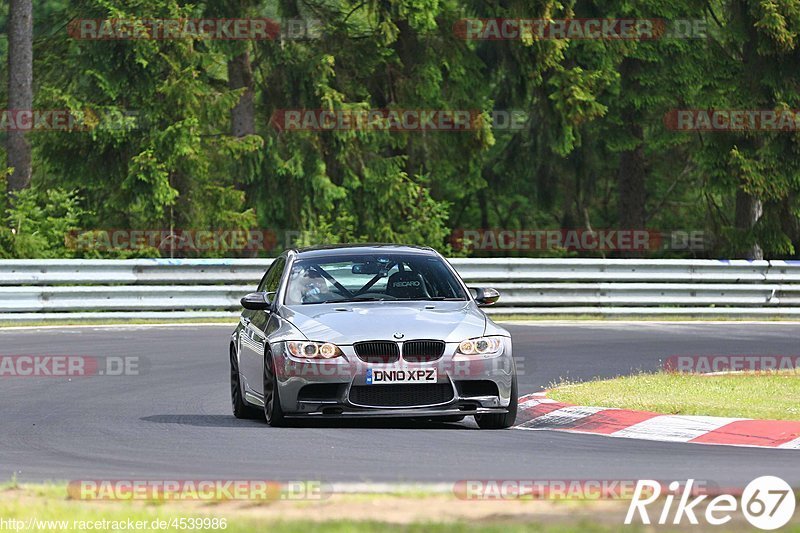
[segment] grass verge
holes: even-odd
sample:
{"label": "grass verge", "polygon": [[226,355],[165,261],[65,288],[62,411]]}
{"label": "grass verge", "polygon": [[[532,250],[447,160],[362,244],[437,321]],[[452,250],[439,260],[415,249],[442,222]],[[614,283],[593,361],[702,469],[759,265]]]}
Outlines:
{"label": "grass verge", "polygon": [[[200,520],[217,518],[217,527],[188,527],[195,530],[235,533],[271,531],[276,533],[357,532],[379,531],[383,533],[404,532],[463,533],[485,532],[604,533],[617,531],[625,515],[627,502],[607,502],[489,501],[479,502],[459,500],[453,496],[433,495],[352,495],[336,494],[319,501],[148,502],[140,501],[85,501],[68,499],[66,486],[52,484],[20,485],[13,482],[0,487],[0,519],[4,520],[5,529],[13,531],[55,531],[126,530],[133,522],[136,531],[186,531],[188,524],[204,524]],[[153,527],[154,521],[164,521],[159,527]],[[630,527],[632,532],[640,531],[639,527]],[[223,528],[219,519],[226,520]]]}
{"label": "grass verge", "polygon": [[548,396],[557,401],[576,405],[612,407],[655,412],[666,414],[701,415],[784,420],[800,420],[800,375],[796,372],[782,372],[730,374],[709,376],[695,374],[662,372],[651,374],[642,374],[578,383],[561,382],[553,384]]}
{"label": "grass verge", "polygon": [[[471,533],[475,532],[610,533],[623,530],[636,533],[653,529],[639,524],[623,526],[629,504],[628,500],[464,500],[445,494],[334,494],[320,501],[245,501],[201,502],[89,501],[68,499],[65,485],[51,484],[21,485],[13,482],[0,487],[0,516],[7,531],[120,531],[129,529],[128,521],[145,524],[132,529],[142,531],[224,531],[228,533],[270,532],[281,533],[356,533],[376,531],[383,533]],[[725,531],[748,531],[752,530],[741,514],[733,513],[733,520],[726,525]],[[218,519],[217,527],[186,527],[199,519]],[[800,523],[796,517],[782,531],[800,533]],[[659,526],[658,531],[669,532],[686,530],[680,526]],[[719,531],[714,527],[702,524],[691,528],[695,531]],[[152,526],[155,520],[164,522],[157,527]],[[225,528],[218,524],[221,519],[225,519]],[[660,510],[664,502],[657,502]]]}

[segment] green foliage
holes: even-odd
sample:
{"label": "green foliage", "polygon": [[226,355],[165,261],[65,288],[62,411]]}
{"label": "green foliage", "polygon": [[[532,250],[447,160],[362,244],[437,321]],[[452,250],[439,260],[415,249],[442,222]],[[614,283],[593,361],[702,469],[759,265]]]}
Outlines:
{"label": "green foliage", "polygon": [[[48,0],[36,6],[35,67],[36,109],[68,109],[85,124],[80,131],[31,132],[34,155],[34,186],[5,207],[7,227],[0,228],[0,255],[22,257],[78,254],[64,247],[60,231],[124,229],[262,229],[299,234],[298,245],[326,242],[383,241],[430,245],[454,254],[466,252],[448,248],[453,229],[616,228],[625,223],[630,196],[620,172],[633,157],[640,166],[633,182],[642,187],[641,226],[659,230],[705,231],[713,236],[713,246],[694,255],[744,257],[760,246],[767,257],[797,257],[800,235],[800,132],[674,132],[665,127],[664,115],[673,109],[800,109],[798,38],[800,31],[800,0],[627,1],[559,0],[490,2],[446,0],[227,0],[187,4],[180,0]],[[69,37],[64,22],[75,19],[138,19],[260,16],[319,20],[318,38],[238,41],[191,38],[172,40],[80,40]],[[538,39],[467,41],[453,30],[461,19],[472,18],[648,18],[701,20],[709,30],[706,38],[637,40]],[[485,118],[477,127],[460,132],[395,132],[378,129],[319,131],[279,131],[269,119],[285,109],[332,110],[475,110]],[[254,132],[238,137],[231,135],[231,113],[248,91],[230,86],[230,61],[247,56],[254,106]],[[526,119],[519,129],[502,129],[490,121],[495,110],[520,112]],[[762,216],[747,221],[737,207],[746,199],[761,205]],[[87,256],[123,256],[134,252],[92,251]],[[0,61],[6,63],[6,42],[0,37]],[[659,251],[656,256],[687,256],[693,253]],[[575,255],[568,250],[550,250],[543,255]],[[217,249],[204,255],[227,255],[234,251]],[[0,27],[8,10],[0,5]],[[0,102],[7,98],[3,79]]]}
{"label": "green foliage", "polygon": [[75,191],[65,191],[61,189],[49,189],[45,191],[39,191],[35,189],[29,189],[18,192],[13,198],[13,205],[5,211],[6,225],[0,233],[0,252],[7,257],[22,258],[51,258],[72,257],[73,253],[67,245],[68,236],[79,227],[81,219],[86,213],[80,206],[80,199]]}

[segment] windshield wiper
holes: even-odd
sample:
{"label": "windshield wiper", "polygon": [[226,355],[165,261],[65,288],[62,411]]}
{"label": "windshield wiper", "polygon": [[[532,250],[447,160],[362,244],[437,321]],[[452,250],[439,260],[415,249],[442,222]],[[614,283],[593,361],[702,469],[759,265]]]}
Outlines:
{"label": "windshield wiper", "polygon": [[408,298],[398,298],[371,296],[357,296],[353,298],[343,299],[327,300],[312,302],[304,302],[304,305],[309,304],[347,303],[358,302],[383,301],[464,301],[464,298],[438,296],[432,297]]}
{"label": "windshield wiper", "polygon": [[403,300],[412,301],[462,301],[465,299],[456,297],[432,296],[434,297],[428,297],[408,298]]}
{"label": "windshield wiper", "polygon": [[387,301],[392,300],[388,298],[382,297],[366,296],[368,297],[360,297],[341,299],[331,299],[327,300],[315,301],[303,302],[302,305],[317,304],[344,303],[358,302],[373,301]]}

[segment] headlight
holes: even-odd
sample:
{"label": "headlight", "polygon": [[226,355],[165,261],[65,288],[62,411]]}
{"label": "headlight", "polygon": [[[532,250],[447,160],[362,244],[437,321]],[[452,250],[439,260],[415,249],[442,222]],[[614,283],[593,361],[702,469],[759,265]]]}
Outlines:
{"label": "headlight", "polygon": [[463,341],[458,345],[457,353],[460,354],[470,356],[481,356],[497,354],[503,347],[503,337],[480,337]]}
{"label": "headlight", "polygon": [[313,359],[330,359],[344,355],[335,344],[329,343],[302,341],[287,341],[287,349],[291,355],[298,358]]}

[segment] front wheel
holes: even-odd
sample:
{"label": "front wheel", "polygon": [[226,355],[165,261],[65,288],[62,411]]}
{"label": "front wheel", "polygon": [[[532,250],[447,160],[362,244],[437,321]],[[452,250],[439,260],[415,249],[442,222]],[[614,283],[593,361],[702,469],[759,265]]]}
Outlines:
{"label": "front wheel", "polygon": [[505,429],[513,426],[516,418],[518,402],[517,383],[516,374],[512,379],[511,394],[507,413],[493,414],[475,415],[475,420],[480,429]]}
{"label": "front wheel", "polygon": [[279,392],[276,375],[274,369],[274,363],[270,353],[267,353],[264,359],[263,383],[264,399],[264,415],[268,425],[275,427],[286,426],[286,421],[280,401]]}

